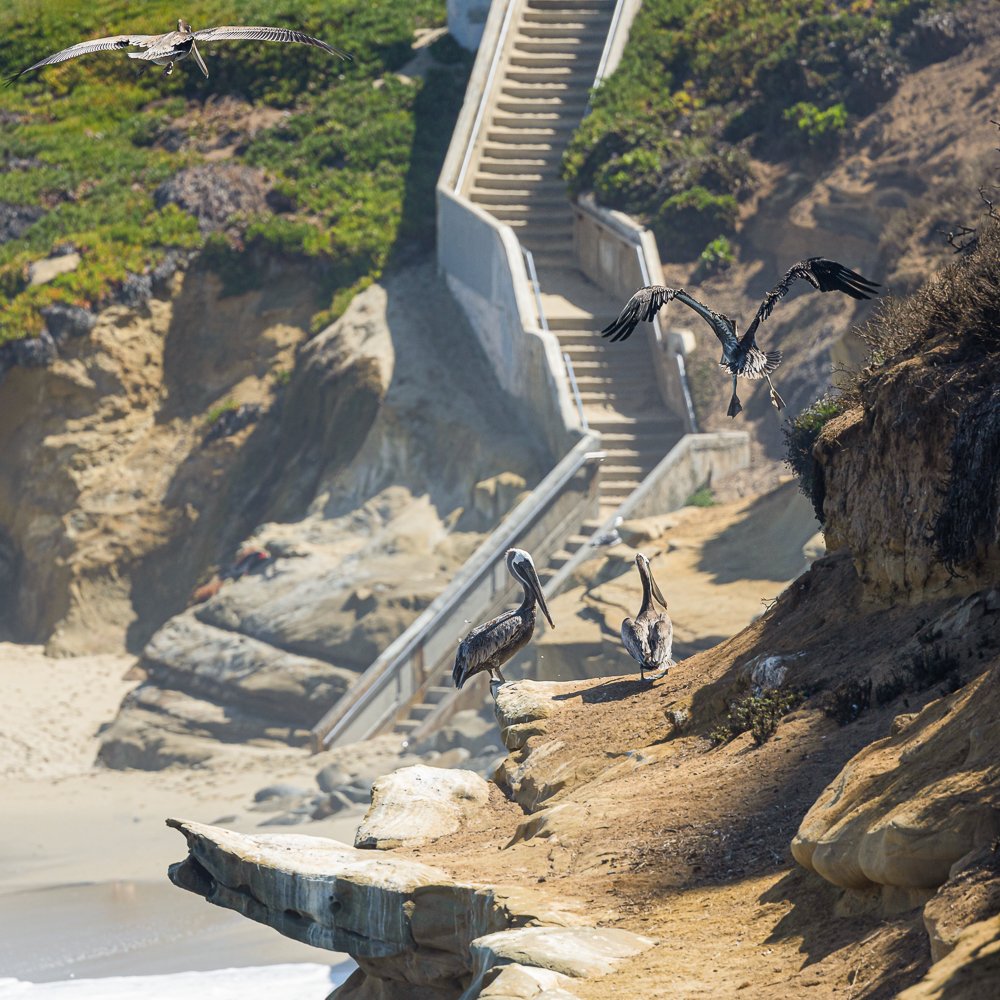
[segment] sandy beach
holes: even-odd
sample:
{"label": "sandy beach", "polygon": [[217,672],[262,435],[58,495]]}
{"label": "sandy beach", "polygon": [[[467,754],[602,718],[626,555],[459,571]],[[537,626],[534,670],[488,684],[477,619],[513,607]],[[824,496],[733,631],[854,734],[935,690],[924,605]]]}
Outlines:
{"label": "sandy beach", "polygon": [[[305,946],[178,890],[166,880],[166,867],[184,854],[183,842],[163,824],[167,816],[188,816],[224,822],[236,830],[255,830],[269,815],[251,810],[255,790],[280,780],[311,786],[317,763],[306,751],[267,751],[249,747],[234,764],[213,770],[115,771],[93,767],[99,727],[114,716],[121,699],[136,682],[124,679],[134,661],[131,657],[109,656],[50,659],[39,648],[0,644],[0,698],[8,709],[0,729],[0,795],[4,803],[0,834],[0,923],[6,930],[0,941],[0,996],[21,996],[9,979],[36,982],[110,976],[157,975],[186,971],[294,963],[337,965],[342,956]],[[361,811],[310,824],[308,832],[351,842]]]}

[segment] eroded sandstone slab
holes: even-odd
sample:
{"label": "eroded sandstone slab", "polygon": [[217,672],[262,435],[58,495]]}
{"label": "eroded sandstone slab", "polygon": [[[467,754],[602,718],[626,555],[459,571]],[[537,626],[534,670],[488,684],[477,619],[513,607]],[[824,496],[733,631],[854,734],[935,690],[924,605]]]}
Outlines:
{"label": "eroded sandstone slab", "polygon": [[1000,833],[1000,790],[995,767],[995,749],[1000,739],[1000,666],[995,666],[954,694],[931,703],[900,731],[867,747],[850,760],[805,816],[792,843],[792,852],[798,862],[842,888],[866,890],[876,886],[931,892],[947,880],[951,866],[968,853],[991,843]]}
{"label": "eroded sandstone slab", "polygon": [[399,769],[378,779],[373,785],[371,805],[358,829],[354,847],[382,849],[403,846],[418,846],[458,830],[464,821],[486,806],[489,799],[489,784],[474,771],[434,768],[423,765],[414,765]]}

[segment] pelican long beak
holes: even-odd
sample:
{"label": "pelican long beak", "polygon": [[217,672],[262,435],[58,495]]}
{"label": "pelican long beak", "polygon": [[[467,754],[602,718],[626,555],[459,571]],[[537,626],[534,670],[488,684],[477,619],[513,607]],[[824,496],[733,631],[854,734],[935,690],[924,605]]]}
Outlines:
{"label": "pelican long beak", "polygon": [[535,597],[543,613],[551,628],[555,628],[554,623],[547,607],[541,584],[533,565],[528,568],[529,581]]}
{"label": "pelican long beak", "polygon": [[667,603],[650,571],[649,575],[652,594],[655,599],[667,611]]}

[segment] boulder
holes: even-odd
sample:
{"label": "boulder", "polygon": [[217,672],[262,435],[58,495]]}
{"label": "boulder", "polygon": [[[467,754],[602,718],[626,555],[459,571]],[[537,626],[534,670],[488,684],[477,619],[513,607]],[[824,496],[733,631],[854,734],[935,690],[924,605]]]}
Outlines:
{"label": "boulder", "polygon": [[952,866],[948,880],[924,906],[923,917],[930,941],[932,961],[939,961],[952,951],[964,930],[971,925],[1000,914],[1000,853],[991,844],[961,859]]}
{"label": "boulder", "polygon": [[959,936],[952,951],[941,960],[935,963],[920,982],[900,993],[897,1000],[983,1000],[996,995],[1000,974],[1000,914],[968,926]]}
{"label": "boulder", "polygon": [[382,849],[403,846],[418,846],[456,831],[469,817],[485,807],[489,798],[489,785],[473,771],[440,769],[421,765],[414,765],[393,772],[377,780],[372,788],[372,804],[359,827],[355,839],[355,847]]}
{"label": "boulder", "polygon": [[492,969],[485,975],[477,993],[466,991],[482,1000],[539,1000],[543,997],[552,1000],[557,996],[572,998],[573,994],[566,992],[565,987],[572,983],[572,978],[561,973],[545,969],[513,963]]}
{"label": "boulder", "polygon": [[992,843],[1000,833],[1000,785],[995,766],[995,749],[1000,739],[1000,665],[995,665],[956,693],[928,704],[907,727],[865,748],[852,758],[806,814],[790,847],[797,861],[837,886],[866,891],[874,887],[930,893],[947,880],[952,865],[967,854]]}
{"label": "boulder", "polygon": [[158,186],[154,192],[154,203],[159,210],[171,203],[194,216],[203,232],[221,229],[232,216],[238,213],[250,215],[267,212],[266,198],[268,187],[262,171],[256,168],[234,163],[208,163],[185,168]]}
{"label": "boulder", "polygon": [[560,704],[554,700],[557,695],[566,691],[568,685],[552,682],[518,681],[502,685],[498,690],[495,705],[496,718],[504,745],[510,750],[520,749],[532,735],[544,734],[546,727],[543,722],[559,710]]}
{"label": "boulder", "polygon": [[252,712],[273,721],[303,727],[312,723],[347,690],[356,678],[355,672],[311,657],[296,655],[236,631],[228,631],[203,622],[193,609],[169,620],[150,640],[142,653],[151,684],[160,684],[164,689],[173,686],[211,702]]}
{"label": "boulder", "polygon": [[640,953],[655,945],[653,940],[622,929],[606,928],[523,927],[495,932],[472,941],[472,958],[476,969],[486,969],[509,963],[538,968],[574,978],[588,978],[608,974],[624,959]]}

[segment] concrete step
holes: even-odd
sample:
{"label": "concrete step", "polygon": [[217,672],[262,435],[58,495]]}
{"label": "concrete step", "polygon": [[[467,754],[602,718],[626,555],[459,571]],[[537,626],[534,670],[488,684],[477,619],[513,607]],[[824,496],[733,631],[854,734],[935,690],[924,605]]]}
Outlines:
{"label": "concrete step", "polygon": [[491,205],[488,210],[497,218],[505,219],[516,219],[541,226],[547,227],[554,225],[566,228],[571,232],[573,219],[568,205],[564,202],[556,201],[553,205],[531,204],[501,204]]}
{"label": "concrete step", "polygon": [[539,85],[544,84],[552,85],[559,84],[588,89],[593,80],[593,75],[584,68],[560,65],[544,68],[512,67],[505,72],[504,77],[506,83]]}
{"label": "concrete step", "polygon": [[530,98],[500,97],[494,105],[497,112],[521,115],[529,115],[534,114],[543,115],[550,114],[557,115],[561,118],[581,119],[586,106],[586,98],[581,96],[577,98],[556,96],[543,97],[535,99]]}
{"label": "concrete step", "polygon": [[586,100],[586,91],[574,86],[570,86],[566,81],[554,82],[541,81],[525,83],[505,81],[501,88],[501,99],[525,99],[530,100],[564,98],[580,100],[581,94]]}
{"label": "concrete step", "polygon": [[614,320],[616,316],[609,313],[599,316],[581,311],[567,316],[553,315],[550,319],[550,328],[554,330],[576,333],[584,336],[593,331],[598,331]]}
{"label": "concrete step", "polygon": [[483,174],[512,174],[524,176],[535,174],[541,174],[547,179],[559,179],[559,160],[552,158],[526,158],[522,150],[521,158],[504,158],[484,157],[479,161],[477,174],[475,180],[476,186],[481,186],[480,179]]}
{"label": "concrete step", "polygon": [[507,143],[487,142],[482,146],[484,158],[499,159],[557,161],[561,158],[562,150],[547,142],[537,143]]}
{"label": "concrete step", "polygon": [[575,127],[575,123],[569,120],[563,115],[553,110],[532,113],[526,112],[511,112],[495,111],[490,123],[491,127],[500,128],[508,130],[525,130],[550,129],[556,132],[568,131]]}
{"label": "concrete step", "polygon": [[425,692],[424,697],[426,703],[436,704],[448,696],[454,691],[454,687],[441,685],[442,686],[431,686]]}
{"label": "concrete step", "polygon": [[418,719],[405,718],[396,722],[393,728],[393,732],[405,735],[412,732],[422,724],[422,720]]}
{"label": "concrete step", "polygon": [[519,52],[516,47],[511,54],[508,65],[517,68],[547,70],[558,69],[573,72],[578,71],[582,72],[591,68],[595,71],[600,51],[593,55],[588,47],[579,46],[572,49],[568,46],[563,46],[561,51],[539,52]]}
{"label": "concrete step", "polygon": [[597,22],[607,24],[610,12],[607,8],[575,7],[569,4],[561,4],[553,8],[547,8],[541,5],[532,4],[522,13],[521,24],[534,23],[546,24],[559,23],[580,23],[588,25]]}
{"label": "concrete step", "polygon": [[493,143],[515,144],[521,146],[529,146],[546,145],[552,148],[566,146],[574,124],[556,121],[548,123],[537,123],[519,122],[512,126],[501,125],[497,123],[490,124],[486,132],[486,141]]}
{"label": "concrete step", "polygon": [[563,181],[553,178],[551,174],[545,175],[539,173],[517,174],[475,174],[473,189],[482,190],[532,190],[541,189],[545,185],[552,185],[565,192],[565,185]]}
{"label": "concrete step", "polygon": [[497,206],[504,205],[516,207],[521,206],[542,210],[555,209],[567,210],[566,199],[558,195],[522,189],[485,189],[473,188],[469,193],[470,201],[485,206]]}
{"label": "concrete step", "polygon": [[604,50],[604,33],[596,30],[574,32],[565,30],[565,24],[557,27],[539,30],[537,26],[531,26],[526,30],[522,27],[514,37],[514,52],[532,52],[539,56],[549,52],[576,52],[585,53],[597,62]]}
{"label": "concrete step", "polygon": [[514,37],[515,44],[519,46],[527,42],[555,44],[575,44],[596,45],[601,52],[606,36],[605,24],[594,21],[589,22],[577,21],[541,22],[522,20]]}

